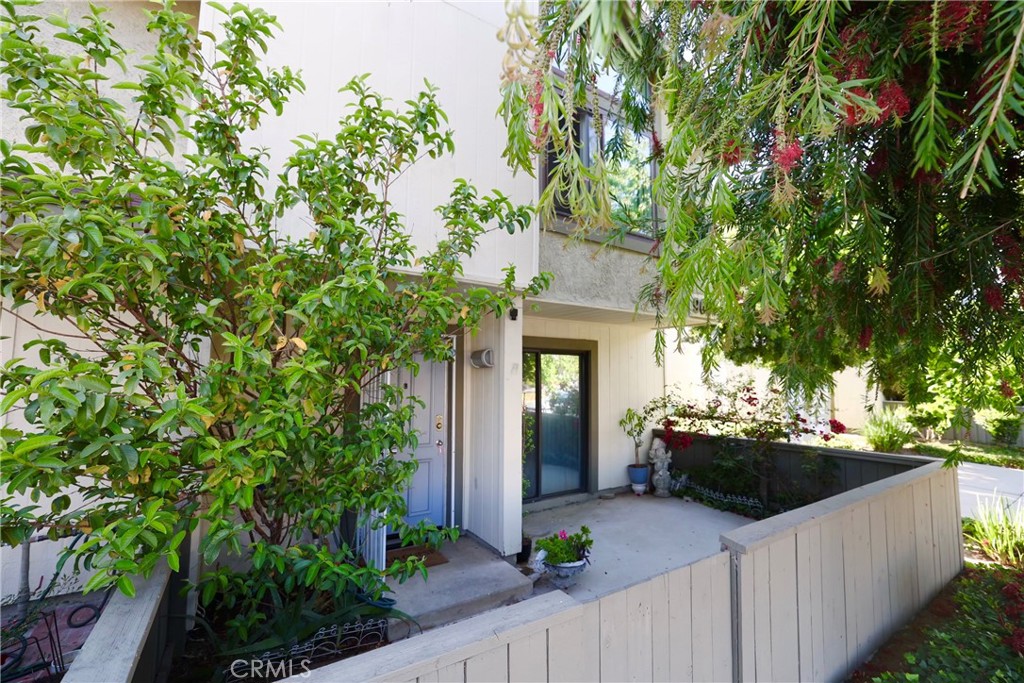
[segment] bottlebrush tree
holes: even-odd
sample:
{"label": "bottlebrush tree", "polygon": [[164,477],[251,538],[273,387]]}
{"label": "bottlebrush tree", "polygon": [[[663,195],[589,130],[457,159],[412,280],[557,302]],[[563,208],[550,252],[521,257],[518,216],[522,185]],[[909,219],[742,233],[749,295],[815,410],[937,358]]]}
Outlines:
{"label": "bottlebrush tree", "polygon": [[683,325],[697,296],[712,320],[701,331],[708,345],[737,361],[764,359],[789,389],[827,388],[836,369],[867,363],[875,380],[921,402],[938,390],[965,406],[997,400],[1019,403],[1024,395],[1024,190],[1021,136],[1024,129],[1024,2],[742,2],[724,1],[606,3],[547,0],[535,20],[518,4],[509,12],[502,112],[509,127],[507,160],[531,173],[541,152],[553,158],[552,184],[541,200],[549,211],[557,195],[587,226],[608,224],[608,199],[601,155],[585,167],[571,121],[594,100],[598,73],[618,72],[616,115],[620,131],[649,130],[660,171],[654,188],[663,219],[657,224],[659,281],[643,294],[672,324]]}

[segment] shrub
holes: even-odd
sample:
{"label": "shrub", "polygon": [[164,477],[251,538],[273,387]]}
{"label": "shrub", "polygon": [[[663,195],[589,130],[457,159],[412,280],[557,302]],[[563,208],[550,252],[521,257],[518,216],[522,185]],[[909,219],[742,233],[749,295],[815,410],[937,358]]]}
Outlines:
{"label": "shrub", "polygon": [[[913,651],[905,653],[901,665],[869,679],[877,683],[903,683],[920,682],[959,683],[963,681],[1001,683],[1021,680],[1022,660],[1024,653],[1024,572],[991,565],[967,566],[953,585],[955,613],[948,614],[948,603],[940,598],[929,607],[917,623],[883,648],[905,647],[907,643],[920,643]],[[870,663],[851,679],[855,681],[868,680]],[[923,627],[919,636],[916,628],[918,624]]]}
{"label": "shrub", "polygon": [[997,443],[1008,446],[1014,445],[1017,441],[1020,433],[1022,414],[1016,411],[1006,412],[991,408],[986,408],[975,413],[975,419],[993,438]]}
{"label": "shrub", "polygon": [[[86,590],[113,585],[132,595],[132,575],[148,575],[163,561],[177,571],[182,540],[203,521],[202,559],[215,569],[202,578],[201,600],[234,611],[229,634],[244,642],[270,614],[327,596],[336,610],[355,592],[380,596],[386,575],[399,579],[425,569],[417,557],[380,569],[361,565],[352,547],[334,536],[347,512],[381,512],[378,522],[409,542],[437,541],[453,533],[404,523],[406,490],[417,463],[391,455],[410,452],[418,441],[409,423],[416,405],[400,385],[367,392],[386,371],[417,372],[418,362],[451,360],[450,329],[473,330],[485,316],[504,313],[521,294],[512,269],[495,289],[460,285],[462,264],[488,230],[525,230],[532,211],[458,180],[437,213],[440,238],[432,248],[416,248],[387,192],[417,159],[451,154],[454,139],[432,88],[394,109],[359,78],[342,88],[350,104],[332,135],[298,137],[293,152],[273,175],[267,150],[246,144],[252,131],[304,87],[295,72],[259,62],[277,22],[262,10],[239,4],[223,10],[224,36],[216,45],[202,46],[184,15],[167,6],[148,15],[158,46],[117,88],[136,92],[137,116],[107,97],[105,81],[127,54],[97,9],[77,28],[56,17],[62,48],[53,52],[39,39],[35,18],[5,3],[4,100],[27,123],[25,143],[1,142],[5,231],[0,262],[4,312],[44,332],[37,359],[10,359],[0,371],[1,413],[20,413],[0,435],[5,492],[0,504],[3,543],[15,545],[41,530],[55,537],[80,531],[89,535],[73,554],[96,572]],[[72,344],[47,329],[54,318],[76,329]],[[241,555],[245,574],[218,565],[229,552]],[[46,505],[24,505],[27,494],[52,498]],[[173,162],[175,146],[189,150]],[[85,503],[72,504],[77,489]]]}
{"label": "shrub", "polygon": [[896,453],[907,443],[913,440],[916,435],[916,431],[914,427],[908,420],[907,410],[901,408],[893,410],[883,410],[874,412],[869,418],[864,426],[863,433],[874,451]]}
{"label": "shrub", "polygon": [[559,564],[566,564],[582,560],[586,560],[589,556],[593,542],[590,529],[584,525],[577,533],[569,534],[563,529],[558,533],[546,538],[540,539],[536,542],[536,547],[546,552],[545,562],[552,565]]}
{"label": "shrub", "polygon": [[982,503],[978,509],[977,518],[965,518],[963,528],[965,540],[979,552],[988,558],[1006,566],[1024,569],[1024,509],[1021,505],[1009,506],[999,501],[987,502]]}
{"label": "shrub", "polygon": [[944,404],[937,402],[930,402],[916,405],[912,407],[907,418],[910,423],[923,434],[929,434],[938,435],[945,431],[949,426],[952,420],[951,413]]}

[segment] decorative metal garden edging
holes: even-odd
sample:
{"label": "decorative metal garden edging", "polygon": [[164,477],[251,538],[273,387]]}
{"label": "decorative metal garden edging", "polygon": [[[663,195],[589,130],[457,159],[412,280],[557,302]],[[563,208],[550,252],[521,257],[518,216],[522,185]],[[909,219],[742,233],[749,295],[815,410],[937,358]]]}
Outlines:
{"label": "decorative metal garden edging", "polygon": [[[383,617],[321,627],[313,636],[288,648],[281,648],[261,653],[253,659],[263,663],[257,670],[269,672],[281,672],[283,678],[296,672],[311,669],[321,660],[338,658],[344,655],[374,648],[387,643],[388,627],[388,617]],[[230,683],[238,683],[249,679],[252,669],[248,661],[247,666],[240,669],[237,676],[233,669],[228,669],[226,680]],[[264,680],[277,680],[280,678],[275,676]]]}
{"label": "decorative metal garden edging", "polygon": [[734,494],[729,494],[710,488],[692,483],[686,475],[672,479],[671,489],[672,493],[688,489],[701,496],[725,503],[742,507],[760,515],[764,516],[764,507],[760,500],[751,497]]}

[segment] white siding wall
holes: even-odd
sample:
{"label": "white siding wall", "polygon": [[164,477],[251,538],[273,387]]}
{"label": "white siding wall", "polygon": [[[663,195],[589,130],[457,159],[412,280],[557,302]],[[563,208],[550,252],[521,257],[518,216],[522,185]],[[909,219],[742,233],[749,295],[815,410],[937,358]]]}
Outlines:
{"label": "white siding wall", "polygon": [[[471,336],[463,346],[465,355],[463,359],[467,374],[460,408],[465,415],[462,454],[464,466],[463,495],[463,527],[505,555],[521,550],[522,511],[521,490],[521,466],[522,440],[519,404],[521,400],[522,370],[522,317],[513,322],[506,316],[499,320],[491,317],[485,320],[477,334]],[[495,365],[491,368],[473,368],[469,363],[469,356],[474,351],[487,348],[493,349]]]}
{"label": "white siding wall", "polygon": [[[290,1],[250,2],[276,16],[283,29],[270,45],[267,64],[299,69],[307,91],[295,96],[278,119],[269,114],[262,128],[250,135],[249,143],[270,149],[272,173],[294,149],[292,141],[300,134],[333,135],[348,101],[337,89],[359,74],[370,74],[369,85],[389,98],[397,108],[424,89],[424,78],[439,88],[437,98],[448,116],[455,141],[456,153],[437,160],[424,159],[408,171],[393,189],[391,197],[419,247],[428,248],[446,232],[433,209],[447,200],[455,178],[468,179],[482,192],[497,189],[519,204],[533,203],[537,195],[536,181],[524,173],[514,177],[501,157],[507,130],[495,113],[500,103],[499,76],[504,47],[495,36],[505,17],[501,2],[472,3],[394,2],[322,2]],[[476,255],[466,263],[465,278],[489,284],[502,280],[501,269],[510,263],[516,265],[519,284],[524,284],[537,273],[537,229],[512,237],[502,230],[485,236]],[[296,236],[306,236],[310,225],[301,215],[286,216],[281,229]],[[214,29],[218,13],[204,4],[200,21],[205,29]]]}
{"label": "white siding wall", "polygon": [[[654,332],[645,326],[578,322],[558,319],[548,319],[531,316],[527,312],[524,330],[524,336],[574,340],[588,340],[597,342],[597,357],[593,361],[597,387],[597,414],[590,417],[597,423],[597,443],[590,443],[591,449],[596,449],[597,477],[597,489],[603,489],[627,485],[626,465],[633,463],[633,444],[617,424],[627,408],[641,409],[650,399],[661,395],[664,384],[664,371],[654,361]],[[642,459],[650,442],[649,436],[641,453]]]}

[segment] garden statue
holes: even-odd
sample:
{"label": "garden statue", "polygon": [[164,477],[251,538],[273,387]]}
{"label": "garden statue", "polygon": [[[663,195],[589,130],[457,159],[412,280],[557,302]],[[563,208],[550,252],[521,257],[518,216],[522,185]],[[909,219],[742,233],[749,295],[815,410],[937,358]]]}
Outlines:
{"label": "garden statue", "polygon": [[654,496],[661,497],[668,497],[670,494],[671,476],[669,470],[671,459],[671,453],[666,449],[665,444],[661,439],[655,438],[653,441],[649,456],[649,460],[653,464],[654,472],[652,482],[655,488]]}

